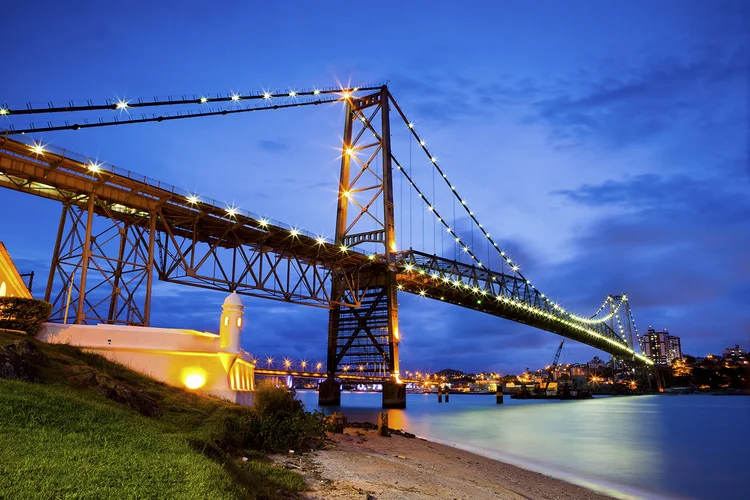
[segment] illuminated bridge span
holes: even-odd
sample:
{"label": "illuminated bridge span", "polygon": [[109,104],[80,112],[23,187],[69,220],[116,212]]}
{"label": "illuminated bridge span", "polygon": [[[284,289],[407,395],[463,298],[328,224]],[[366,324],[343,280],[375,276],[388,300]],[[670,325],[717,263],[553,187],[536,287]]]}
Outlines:
{"label": "illuminated bridge span", "polygon": [[[53,303],[53,320],[84,323],[150,324],[153,277],[164,281],[326,308],[330,309],[326,373],[333,387],[333,377],[350,377],[343,367],[364,366],[359,376],[395,382],[383,395],[401,405],[397,292],[402,291],[468,308],[546,330],[597,348],[631,362],[648,365],[652,362],[634,350],[633,331],[637,334],[627,295],[608,296],[595,315],[581,317],[566,310],[536,289],[480,223],[385,86],[347,89],[338,88],[243,95],[235,94],[176,99],[92,102],[40,109],[0,107],[5,119],[27,114],[58,113],[69,117],[60,123],[46,122],[44,126],[9,126],[0,142],[0,186],[59,201],[63,207],[44,299]],[[120,125],[242,113],[343,102],[346,109],[335,236],[333,241],[178,188],[38,141],[22,142],[9,138],[24,133]],[[438,230],[453,246],[453,258],[441,256],[436,242],[431,251],[397,250],[393,175],[395,171]],[[433,177],[431,192],[421,189],[411,166],[399,163],[391,143],[391,110],[423,154]],[[201,110],[92,120],[78,115],[96,111],[133,112],[139,108],[184,106],[199,105]],[[435,177],[443,184],[454,207],[453,226],[437,202]],[[469,235],[455,228],[455,206],[472,224]],[[478,256],[480,244],[473,245],[475,232],[492,255],[483,263]],[[322,402],[337,402],[337,385],[328,401],[320,389]]]}

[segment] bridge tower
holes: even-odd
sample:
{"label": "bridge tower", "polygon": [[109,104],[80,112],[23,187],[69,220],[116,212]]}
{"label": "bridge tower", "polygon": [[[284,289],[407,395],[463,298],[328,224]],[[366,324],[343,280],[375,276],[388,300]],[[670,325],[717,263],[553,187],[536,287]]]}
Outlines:
{"label": "bridge tower", "polygon": [[389,108],[390,95],[387,86],[382,86],[378,92],[360,98],[348,97],[346,105],[336,223],[335,242],[343,251],[362,245],[375,249],[370,259],[371,265],[358,271],[367,278],[360,281],[359,289],[349,291],[345,276],[334,277],[332,281],[332,298],[352,293],[359,297],[359,308],[342,305],[335,305],[329,312],[327,365],[328,379],[320,385],[319,401],[321,405],[340,405],[340,388],[335,375],[349,372],[365,376],[389,376],[390,380],[383,384],[383,408],[404,408],[406,403],[405,386],[399,381],[399,360],[398,353],[399,335],[395,259],[396,248]]}

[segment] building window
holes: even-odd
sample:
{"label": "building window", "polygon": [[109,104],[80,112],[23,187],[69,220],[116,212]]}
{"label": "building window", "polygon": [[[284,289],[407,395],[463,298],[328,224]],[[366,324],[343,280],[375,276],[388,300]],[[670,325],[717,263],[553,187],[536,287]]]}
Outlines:
{"label": "building window", "polygon": [[242,319],[243,318],[239,317],[237,319],[237,327],[241,327],[242,325]]}
{"label": "building window", "polygon": [[6,296],[7,291],[7,287],[5,282],[2,282],[0,285],[0,297],[2,297]]}
{"label": "building window", "polygon": [[228,326],[229,322],[229,318],[227,315],[224,319],[224,325],[227,326]]}

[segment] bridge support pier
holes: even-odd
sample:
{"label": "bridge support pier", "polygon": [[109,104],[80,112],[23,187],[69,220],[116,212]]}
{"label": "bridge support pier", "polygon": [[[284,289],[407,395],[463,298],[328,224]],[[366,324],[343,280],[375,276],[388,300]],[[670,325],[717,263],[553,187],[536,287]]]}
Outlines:
{"label": "bridge support pier", "polygon": [[405,384],[392,381],[383,382],[382,397],[382,408],[396,408],[401,409],[406,408],[406,388]]}
{"label": "bridge support pier", "polygon": [[319,384],[319,398],[318,402],[319,406],[341,406],[341,384],[334,378],[330,377]]}

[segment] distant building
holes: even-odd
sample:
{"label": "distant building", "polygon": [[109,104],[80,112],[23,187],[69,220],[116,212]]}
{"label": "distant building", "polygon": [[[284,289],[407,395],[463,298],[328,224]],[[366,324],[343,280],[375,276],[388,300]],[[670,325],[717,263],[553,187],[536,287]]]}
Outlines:
{"label": "distant building", "polygon": [[670,364],[673,360],[682,358],[681,345],[680,337],[670,335],[666,329],[661,332],[657,332],[650,326],[647,333],[640,338],[641,348],[644,355],[658,364]]}
{"label": "distant building", "polygon": [[607,364],[607,362],[601,359],[597,356],[595,356],[592,360],[588,362],[588,366],[589,370],[594,371],[599,371],[605,368]]}
{"label": "distant building", "polygon": [[747,353],[746,349],[741,349],[739,345],[736,345],[732,348],[727,348],[722,351],[722,357],[725,359],[736,360],[741,357],[744,357]]}

